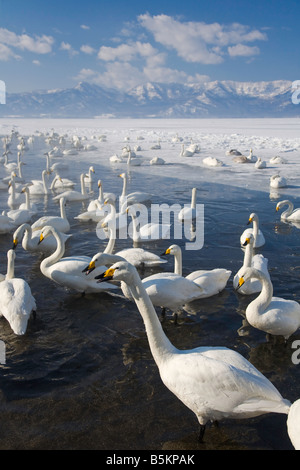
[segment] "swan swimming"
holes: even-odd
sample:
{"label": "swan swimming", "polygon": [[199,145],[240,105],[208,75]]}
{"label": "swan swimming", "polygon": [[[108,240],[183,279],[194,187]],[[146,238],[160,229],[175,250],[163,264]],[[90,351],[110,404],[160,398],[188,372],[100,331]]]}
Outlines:
{"label": "swan swimming", "polygon": [[[254,256],[253,250],[254,238],[251,232],[247,238],[246,236],[243,246],[246,246],[245,250],[243,264],[242,266],[235,275],[233,279],[233,285],[234,289],[237,289],[239,285],[239,280],[246,268],[251,267],[259,270],[264,272],[266,276],[269,276],[268,267],[268,259],[261,254],[255,254]],[[260,280],[252,278],[246,282],[239,288],[238,292],[245,295],[250,295],[254,293],[260,292],[262,287]]]}
{"label": "swan swimming", "polygon": [[253,223],[253,227],[251,228],[245,229],[240,238],[240,243],[242,247],[246,238],[251,234],[253,235],[254,239],[253,245],[255,249],[256,248],[263,246],[265,243],[265,238],[262,232],[259,227],[259,219],[257,214],[255,213],[251,213],[248,221],[247,225]]}
{"label": "swan swimming", "polygon": [[[231,274],[231,271],[223,268],[217,268],[210,270],[197,270],[192,272],[185,276],[185,278],[191,280],[197,284],[202,290],[201,295],[197,298],[206,298],[217,294],[221,292],[226,286],[228,280]],[[182,252],[181,248],[177,245],[173,243],[162,255],[174,255],[174,273],[182,276]]]}
{"label": "swan swimming", "polygon": [[61,197],[64,197],[67,202],[78,201],[83,201],[87,199],[89,197],[86,191],[84,181],[86,177],[86,174],[82,173],[80,177],[81,187],[81,191],[69,190],[63,192],[59,194],[53,198],[54,201],[58,201]]}
{"label": "swan swimming", "polygon": [[[39,244],[40,235],[41,231],[39,230],[34,232],[34,236],[31,226],[28,224],[23,224],[16,229],[13,235],[13,250],[17,247],[20,240],[22,240],[22,246],[24,250],[35,253],[46,253],[53,252],[57,246],[56,240],[53,235],[48,237],[43,244]],[[65,243],[73,235],[61,233],[61,236]]]}
{"label": "swan swimming", "polygon": [[292,202],[288,200],[282,200],[277,203],[276,208],[276,212],[278,212],[283,207],[287,205],[288,207],[281,215],[281,219],[285,221],[300,221],[300,208],[294,209],[294,206]]}
{"label": "swan swimming", "polygon": [[152,356],[159,370],[160,376],[165,386],[195,414],[200,425],[199,441],[203,440],[206,423],[226,419],[244,419],[262,415],[271,412],[287,414],[288,433],[295,448],[299,450],[299,438],[297,434],[299,419],[299,399],[292,404],[288,400],[283,398],[274,385],[247,360],[239,353],[225,347],[211,347],[207,346],[184,350],[177,349],[169,340],[164,331],[142,282],[135,268],[126,262],[118,262],[97,277],[100,282],[112,279],[126,283],[132,293],[133,298],[143,320]]}
{"label": "swan swimming", "polygon": [[192,191],[191,202],[190,207],[184,207],[180,210],[178,214],[178,218],[181,222],[188,221],[192,221],[197,217],[196,200],[197,192],[197,188],[193,188]]}
{"label": "swan swimming", "polygon": [[8,264],[5,279],[0,282],[0,316],[4,316],[9,323],[13,331],[17,335],[23,335],[26,333],[28,321],[31,313],[35,314],[36,308],[36,303],[29,286],[27,282],[20,278],[16,278],[14,270],[16,253],[12,249],[7,252]]}
{"label": "swan swimming", "polygon": [[[106,291],[111,291],[117,289],[117,286],[107,283],[102,286],[100,286],[94,278],[86,276],[83,272],[84,268],[90,263],[91,258],[86,256],[74,256],[61,258],[63,257],[65,250],[65,244],[61,233],[56,230],[53,226],[45,226],[42,230],[39,239],[40,245],[49,236],[53,236],[56,240],[57,246],[55,251],[41,262],[40,269],[43,275],[60,285],[77,291],[85,294],[90,293],[96,293]],[[98,274],[104,271],[105,267],[97,267]]]}
{"label": "swan swimming", "polygon": [[247,281],[252,278],[258,279],[262,285],[261,291],[257,298],[252,301],[247,307],[245,312],[248,323],[254,327],[269,334],[277,336],[283,336],[287,340],[300,326],[300,304],[293,300],[273,297],[273,287],[270,277],[265,275],[263,272],[248,266],[240,278],[238,287],[243,285]]}
{"label": "swan swimming", "polygon": [[121,204],[127,202],[127,204],[141,203],[144,202],[151,200],[152,196],[152,194],[145,192],[137,191],[127,194],[127,184],[128,182],[126,173],[122,173],[118,176],[123,179],[123,185],[122,192],[119,199]]}
{"label": "swan swimming", "polygon": [[61,197],[59,203],[60,201],[60,216],[43,216],[41,217],[32,224],[31,227],[33,231],[40,230],[46,225],[50,225],[54,226],[57,230],[63,233],[69,232],[70,228],[70,224],[67,218],[66,211],[66,201],[64,197]]}

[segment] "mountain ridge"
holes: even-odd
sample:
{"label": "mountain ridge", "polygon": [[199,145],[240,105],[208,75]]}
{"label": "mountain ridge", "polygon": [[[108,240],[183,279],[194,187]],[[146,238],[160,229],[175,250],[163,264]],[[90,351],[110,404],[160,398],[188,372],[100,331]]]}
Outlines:
{"label": "mountain ridge", "polygon": [[91,118],[100,117],[123,118],[196,118],[283,117],[296,117],[300,116],[300,110],[292,101],[292,82],[288,80],[264,81],[256,82],[216,81],[193,84],[165,84],[149,82],[135,87],[125,92],[105,88],[85,82],[80,82],[72,88],[44,90],[39,90],[31,92],[13,93],[6,93],[6,104],[0,106],[0,117],[47,118]]}

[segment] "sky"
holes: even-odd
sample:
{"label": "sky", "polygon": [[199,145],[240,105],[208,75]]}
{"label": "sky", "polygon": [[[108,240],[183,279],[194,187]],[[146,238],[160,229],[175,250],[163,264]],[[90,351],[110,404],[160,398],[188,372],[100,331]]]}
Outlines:
{"label": "sky", "polygon": [[217,80],[252,81],[295,80],[300,79],[300,36],[299,32],[300,0],[204,0],[153,0],[146,2],[142,0],[84,0],[0,0],[0,80],[4,81],[8,93],[50,89],[71,88],[84,81],[124,91],[148,82],[165,83],[198,83]]}

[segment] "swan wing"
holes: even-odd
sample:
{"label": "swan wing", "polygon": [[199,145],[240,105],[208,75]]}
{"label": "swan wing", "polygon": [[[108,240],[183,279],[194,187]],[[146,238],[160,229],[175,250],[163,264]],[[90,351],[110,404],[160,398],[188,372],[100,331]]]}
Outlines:
{"label": "swan wing", "polygon": [[1,282],[0,285],[0,310],[2,315],[6,318],[15,334],[20,335],[25,334],[29,317],[31,312],[36,309],[36,305],[34,297],[32,295],[29,285],[22,279],[17,278]]}

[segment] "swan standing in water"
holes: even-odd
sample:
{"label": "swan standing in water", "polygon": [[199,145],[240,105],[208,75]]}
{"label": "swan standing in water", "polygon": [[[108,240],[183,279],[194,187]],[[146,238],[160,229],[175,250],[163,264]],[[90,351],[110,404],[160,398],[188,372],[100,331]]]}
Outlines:
{"label": "swan standing in water", "polygon": [[[13,248],[16,248],[20,240],[22,240],[22,246],[24,250],[35,253],[47,253],[52,252],[56,249],[57,245],[56,240],[54,236],[49,236],[42,245],[39,243],[40,235],[41,231],[35,231],[33,236],[32,227],[28,224],[23,224],[16,229],[13,235]],[[73,235],[61,233],[63,241],[65,242]]]}
{"label": "swan standing in water", "polygon": [[4,316],[9,323],[12,329],[16,335],[23,335],[26,333],[28,321],[31,313],[35,313],[36,307],[36,303],[34,298],[32,295],[31,290],[27,282],[20,278],[16,278],[14,268],[16,255],[14,250],[9,250],[7,254],[8,262],[6,278],[0,282],[0,316]]}
{"label": "swan standing in water", "polygon": [[252,301],[247,307],[245,312],[248,323],[254,327],[271,335],[282,336],[287,340],[300,326],[300,304],[293,300],[273,297],[273,287],[270,277],[265,275],[263,272],[253,268],[246,268],[243,274],[240,278],[238,287],[243,285],[247,281],[252,278],[258,279],[262,285],[261,291],[257,298]]}
{"label": "swan standing in water", "polygon": [[70,190],[64,191],[65,192],[59,194],[53,198],[54,201],[58,201],[61,197],[64,197],[67,202],[78,201],[83,201],[89,198],[85,186],[84,181],[86,177],[86,174],[82,173],[80,177],[81,187],[81,191]]}
{"label": "swan standing in water", "polygon": [[211,421],[218,421],[222,419],[244,419],[254,417],[273,412],[287,414],[288,418],[287,423],[289,435],[295,448],[299,450],[299,438],[297,434],[299,419],[299,399],[292,405],[289,400],[283,398],[273,384],[239,353],[225,347],[211,347],[207,346],[184,350],[177,349],[166,336],[148,295],[135,268],[126,262],[118,262],[98,277],[100,282],[111,279],[118,280],[127,284],[143,320],[152,356],[159,370],[160,376],[165,386],[195,414],[200,425],[199,441],[203,439],[206,424]]}
{"label": "swan standing in water", "polygon": [[259,228],[259,219],[256,213],[251,213],[248,221],[247,225],[253,223],[253,227],[251,228],[246,229],[242,234],[240,238],[240,243],[242,247],[246,238],[251,234],[253,235],[254,239],[253,245],[255,249],[256,248],[263,246],[265,243],[265,238],[263,234]]}
{"label": "swan standing in water", "polygon": [[[86,276],[83,272],[84,268],[90,263],[91,258],[86,256],[74,256],[61,258],[63,257],[65,250],[65,245],[61,233],[51,226],[47,226],[42,229],[39,240],[40,244],[50,236],[54,236],[56,240],[57,246],[56,250],[49,256],[42,261],[40,265],[40,270],[44,276],[52,280],[58,284],[67,288],[72,289],[85,294],[88,293],[96,293],[106,291],[111,291],[119,288],[109,283],[105,283],[103,286],[99,285],[93,277]],[[105,267],[97,267],[98,274],[104,271]]]}
{"label": "swan standing in water", "polygon": [[283,207],[287,205],[288,207],[281,215],[281,219],[285,221],[300,221],[300,208],[294,209],[294,206],[292,202],[288,200],[283,200],[279,202],[278,202],[276,206],[276,212],[278,212]]}
{"label": "swan standing in water", "polygon": [[[239,280],[242,275],[247,267],[252,267],[261,271],[264,272],[267,277],[269,277],[268,266],[268,259],[261,254],[253,255],[253,248],[254,238],[252,234],[249,234],[244,243],[245,249],[243,264],[239,271],[235,275],[233,281],[233,285],[234,289],[237,289],[239,285]],[[257,279],[252,278],[244,283],[239,289],[239,293],[246,295],[250,295],[261,291],[262,286],[261,281]]]}
{"label": "swan standing in water", "polygon": [[[191,280],[200,287],[202,291],[198,298],[206,298],[217,294],[221,292],[226,286],[228,280],[231,274],[231,271],[223,268],[217,268],[210,270],[197,270],[190,273],[184,278]],[[174,255],[174,273],[182,276],[182,250],[178,245],[172,244],[162,255]]]}
{"label": "swan standing in water", "polygon": [[69,232],[70,228],[70,224],[67,218],[66,211],[66,201],[64,197],[61,197],[59,203],[60,201],[60,216],[43,216],[41,217],[33,223],[31,227],[33,231],[40,230],[46,225],[50,225],[54,226],[57,230],[63,233]]}

